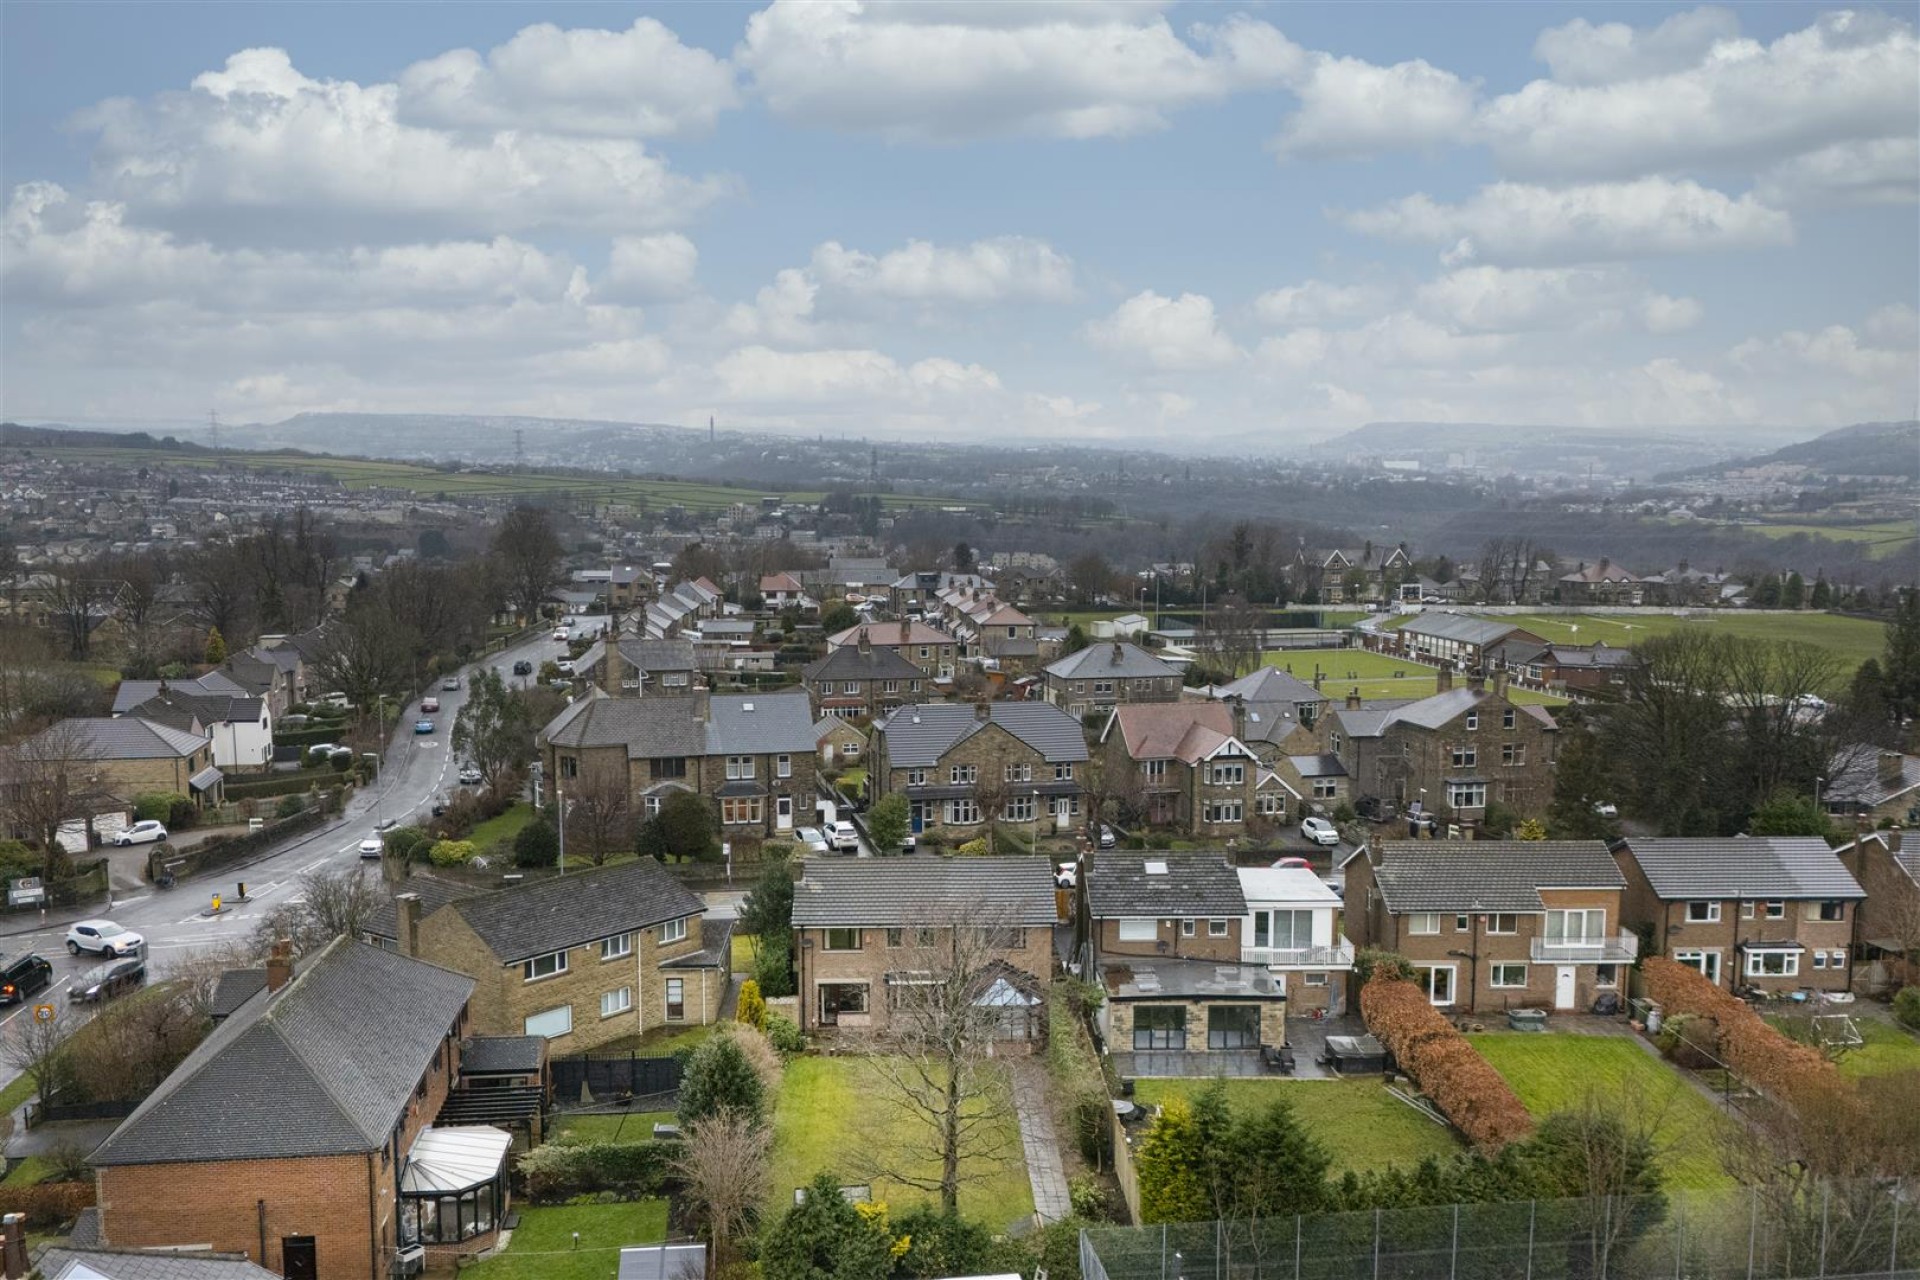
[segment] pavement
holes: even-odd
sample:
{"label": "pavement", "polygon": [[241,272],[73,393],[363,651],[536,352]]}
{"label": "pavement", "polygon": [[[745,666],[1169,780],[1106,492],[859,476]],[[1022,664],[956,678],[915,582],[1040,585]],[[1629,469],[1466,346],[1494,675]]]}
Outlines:
{"label": "pavement", "polygon": [[1059,1221],[1071,1215],[1072,1206],[1058,1142],[1051,1116],[1043,1070],[1037,1061],[1029,1059],[1015,1062],[1011,1072],[1013,1098],[1037,1216],[1043,1224]]}

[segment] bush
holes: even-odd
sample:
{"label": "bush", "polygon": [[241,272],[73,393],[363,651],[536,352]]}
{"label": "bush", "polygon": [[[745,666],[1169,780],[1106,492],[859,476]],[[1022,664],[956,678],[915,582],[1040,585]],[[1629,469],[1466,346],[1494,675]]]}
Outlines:
{"label": "bush", "polygon": [[769,1011],[766,1018],[765,1033],[770,1044],[781,1054],[788,1057],[804,1052],[808,1041],[795,1021],[781,1014]]}
{"label": "bush", "polygon": [[988,841],[983,837],[978,837],[961,844],[956,851],[958,855],[967,857],[982,856],[988,853]]}
{"label": "bush", "polygon": [[518,832],[513,841],[513,857],[515,865],[525,868],[549,867],[557,863],[559,847],[557,827],[542,813]]}
{"label": "bush", "polygon": [[422,847],[430,847],[431,839],[420,827],[408,825],[393,828],[384,834],[383,841],[388,855],[402,862],[410,861],[420,856]]}
{"label": "bush", "polygon": [[275,807],[275,816],[283,820],[299,814],[307,808],[307,797],[303,794],[296,794],[283,797]]}
{"label": "bush", "polygon": [[1104,1167],[1111,1156],[1111,1103],[1102,1070],[1085,1025],[1072,997],[1072,987],[1060,981],[1048,993],[1048,1020],[1047,1067],[1072,1128],[1074,1140],[1084,1159],[1097,1167]]}
{"label": "bush", "polygon": [[338,773],[331,766],[327,766],[275,774],[258,780],[230,780],[224,789],[229,800],[261,799],[300,794],[313,789],[317,786],[330,787],[339,785]]}
{"label": "bush", "polygon": [[761,995],[758,982],[749,977],[742,984],[737,1003],[736,1021],[764,1032],[766,1028],[769,1015],[765,999]]}
{"label": "bush", "polygon": [[187,797],[176,793],[166,792],[144,794],[137,797],[134,803],[134,818],[139,821],[155,821],[171,825],[175,824],[175,813],[183,808],[190,815],[192,811],[192,803]]}
{"label": "bush", "polygon": [[1895,995],[1892,1004],[1895,1019],[1902,1025],[1915,1030],[1920,1030],[1920,987],[1904,987]]}
{"label": "bush", "polygon": [[1083,1173],[1072,1176],[1068,1184],[1071,1211],[1074,1216],[1104,1221],[1109,1215],[1110,1208],[1108,1195],[1105,1186],[1097,1176]]}
{"label": "bush", "polygon": [[44,868],[41,854],[29,848],[23,841],[10,840],[0,840],[0,879],[10,880],[23,877],[40,875]]}
{"label": "bush", "polygon": [[791,965],[791,935],[785,929],[759,934],[758,947],[753,964],[753,976],[763,997],[783,997],[795,994],[796,988]]}
{"label": "bush", "polygon": [[1818,1050],[1796,1043],[1769,1025],[1745,1003],[1704,978],[1699,972],[1664,956],[1653,956],[1642,962],[1641,970],[1649,997],[1661,1005],[1667,1017],[1684,1014],[1712,1021],[1719,1029],[1718,1055],[1732,1071],[1760,1092],[1793,1105],[1802,1096],[1837,1087],[1840,1079],[1832,1063]]}
{"label": "bush", "polygon": [[763,1078],[736,1036],[715,1036],[700,1044],[689,1057],[680,1087],[677,1111],[682,1128],[725,1109],[744,1112],[758,1121],[765,1116],[765,1088]]}
{"label": "bush", "polygon": [[680,1144],[672,1141],[607,1142],[579,1142],[564,1134],[520,1157],[518,1168],[525,1180],[527,1198],[538,1203],[557,1203],[585,1193],[612,1191],[629,1198],[656,1197],[666,1192],[673,1160],[680,1154]]}
{"label": "bush", "polygon": [[1531,1117],[1506,1081],[1431,1004],[1425,992],[1411,982],[1377,973],[1361,991],[1361,1007],[1366,1026],[1390,1052],[1400,1068],[1410,1074],[1439,1109],[1476,1147],[1498,1148],[1527,1136],[1534,1126]]}
{"label": "bush", "polygon": [[24,1213],[28,1228],[51,1231],[73,1220],[81,1210],[96,1203],[95,1184],[91,1181],[46,1183],[22,1187],[0,1186],[0,1214]]}
{"label": "bush", "polygon": [[464,865],[472,859],[477,851],[473,842],[462,840],[439,840],[432,845],[428,855],[432,864],[441,867]]}

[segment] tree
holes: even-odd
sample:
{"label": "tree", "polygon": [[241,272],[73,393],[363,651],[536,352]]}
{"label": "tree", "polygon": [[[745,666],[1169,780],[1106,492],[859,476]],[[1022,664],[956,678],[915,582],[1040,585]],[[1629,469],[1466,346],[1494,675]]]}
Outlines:
{"label": "tree", "polygon": [[554,866],[558,857],[558,830],[544,811],[526,824],[514,838],[514,859],[516,867],[531,868]]}
{"label": "tree", "polygon": [[867,814],[868,833],[875,850],[882,854],[888,854],[900,849],[910,831],[910,805],[902,794],[891,793],[874,804]]}
{"label": "tree", "polygon": [[1067,656],[1087,648],[1091,642],[1089,636],[1080,622],[1074,621],[1068,628],[1066,637],[1061,647],[1061,656]]}
{"label": "tree", "polygon": [[656,814],[641,826],[636,845],[642,854],[662,860],[675,856],[704,861],[716,861],[721,854],[717,814],[711,801],[692,792],[675,792],[667,797]]}
{"label": "tree", "polygon": [[496,669],[482,667],[469,680],[467,700],[456,715],[451,740],[453,749],[479,769],[488,788],[496,788],[527,764],[534,752],[533,727],[527,717],[527,703],[512,690]]}
{"label": "tree", "polygon": [[957,573],[972,573],[975,562],[974,551],[966,541],[962,540],[956,543],[953,548],[952,555],[953,570]]}
{"label": "tree", "polygon": [[780,997],[793,994],[795,985],[791,969],[791,917],[794,887],[787,859],[779,859],[768,864],[763,870],[759,881],[741,905],[737,926],[749,937],[753,954],[752,973],[762,996]]}
{"label": "tree", "polygon": [[1781,789],[1774,792],[1754,810],[1747,832],[1755,836],[1829,836],[1831,829],[1830,819],[1809,796],[1799,795],[1787,789]]}
{"label": "tree", "polygon": [[58,1089],[62,1079],[62,1053],[73,1031],[81,1023],[70,1008],[65,1015],[43,1020],[36,1017],[13,1018],[0,1043],[0,1059],[33,1082],[36,1094],[44,1100]]}
{"label": "tree", "polygon": [[771,1156],[771,1130],[743,1112],[724,1110],[695,1120],[684,1129],[681,1152],[671,1164],[686,1193],[705,1218],[713,1245],[715,1274],[726,1274],[733,1238],[748,1229],[765,1197]]}
{"label": "tree", "polygon": [[872,1206],[854,1205],[841,1194],[838,1176],[823,1170],[809,1183],[800,1202],[791,1206],[762,1236],[760,1264],[763,1280],[885,1280],[892,1268],[894,1241],[881,1215],[871,1213]]}
{"label": "tree", "polygon": [[820,621],[823,633],[830,636],[844,631],[858,624],[859,618],[852,606],[843,600],[835,600],[824,605],[821,614]]}
{"label": "tree", "polygon": [[1833,598],[1833,593],[1830,585],[1823,576],[1817,576],[1811,590],[1809,603],[1812,608],[1818,610],[1825,610],[1831,607]]}
{"label": "tree", "polygon": [[1883,679],[1883,694],[1888,715],[1894,724],[1904,724],[1920,717],[1920,588],[1908,586],[1900,590],[1893,616],[1886,625],[1883,656],[1880,663]]}
{"label": "tree", "polygon": [[625,764],[623,759],[617,766],[585,770],[579,777],[565,781],[562,818],[567,850],[597,866],[603,865],[610,855],[636,847],[629,783],[622,776]]}
{"label": "tree", "polygon": [[113,597],[115,584],[103,574],[102,566],[90,563],[56,566],[47,572],[43,598],[59,635],[63,638],[68,656],[76,660],[83,660],[90,656],[94,630],[102,614]]}
{"label": "tree", "polygon": [[316,953],[337,937],[359,938],[387,900],[380,878],[370,874],[362,863],[334,870],[315,870],[300,877],[298,894],[272,909],[255,927],[248,942],[250,955],[263,959],[279,939],[291,942],[295,956]]}
{"label": "tree", "polygon": [[679,1092],[677,1114],[683,1128],[726,1112],[745,1117],[757,1126],[765,1121],[765,1088],[761,1077],[734,1036],[720,1034],[703,1041],[688,1059]]}
{"label": "tree", "polygon": [[77,721],[61,721],[0,754],[0,796],[4,796],[10,827],[31,835],[41,847],[44,879],[53,880],[65,869],[68,859],[58,840],[60,827],[70,819],[86,818],[92,805],[106,796],[99,777],[100,749]]}
{"label": "tree", "polygon": [[1087,551],[1076,557],[1068,564],[1067,573],[1077,601],[1083,604],[1092,603],[1109,592],[1113,583],[1114,573],[1107,559],[1097,551]]}
{"label": "tree", "polygon": [[219,627],[210,627],[206,636],[204,648],[204,660],[207,664],[216,666],[226,661],[227,655],[227,647]]}
{"label": "tree", "polygon": [[768,1015],[768,1009],[756,980],[749,978],[742,983],[737,1003],[736,1021],[764,1032]]}
{"label": "tree", "polygon": [[1143,1224],[1206,1221],[1212,1208],[1203,1177],[1205,1158],[1192,1105],[1182,1096],[1169,1097],[1142,1140],[1136,1162]]}
{"label": "tree", "polygon": [[560,583],[563,549],[546,511],[525,505],[515,507],[503,520],[491,543],[490,554],[498,566],[508,600],[526,622],[537,620],[549,594]]}
{"label": "tree", "polygon": [[412,638],[390,613],[362,595],[351,599],[343,616],[326,629],[314,663],[321,687],[344,692],[352,705],[364,711],[373,707],[381,696],[398,697],[404,694],[413,665]]}
{"label": "tree", "polygon": [[1801,609],[1805,603],[1806,587],[1802,576],[1797,570],[1789,573],[1782,588],[1781,599],[1782,606],[1789,609]]}

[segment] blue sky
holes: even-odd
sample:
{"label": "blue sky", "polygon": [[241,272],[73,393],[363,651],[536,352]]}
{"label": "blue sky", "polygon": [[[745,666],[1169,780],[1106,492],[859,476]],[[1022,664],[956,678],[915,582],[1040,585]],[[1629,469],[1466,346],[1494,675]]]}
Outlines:
{"label": "blue sky", "polygon": [[1377,419],[1731,428],[1751,422],[1816,427],[1914,412],[1920,251],[1920,57],[1912,7],[1600,5],[1250,5],[783,1],[768,5],[8,4],[4,24],[4,412],[11,417],[141,422],[269,420],[306,409],[502,412],[779,426],[851,435],[1221,442],[1256,450]]}

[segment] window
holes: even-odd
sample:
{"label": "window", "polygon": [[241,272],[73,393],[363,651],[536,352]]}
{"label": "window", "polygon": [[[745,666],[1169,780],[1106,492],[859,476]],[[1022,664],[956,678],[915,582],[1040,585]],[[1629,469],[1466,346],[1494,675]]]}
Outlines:
{"label": "window", "polygon": [[1477,748],[1472,745],[1466,745],[1454,744],[1450,750],[1450,763],[1453,768],[1470,768],[1475,766],[1477,761]]}
{"label": "window", "polygon": [[897,680],[887,680],[883,682],[883,693],[891,695],[898,693],[899,683]]}
{"label": "window", "polygon": [[1054,814],[1064,813],[1071,817],[1078,816],[1080,809],[1080,798],[1076,795],[1055,797],[1051,799],[1049,811]]}
{"label": "window", "polygon": [[1595,967],[1595,985],[1599,987],[1617,987],[1619,966],[1614,964],[1602,964]]}
{"label": "window", "polygon": [[1465,914],[1456,914],[1454,918],[1454,928],[1456,932],[1469,932],[1471,928],[1471,920],[1469,915]]}
{"label": "window", "polygon": [[662,796],[647,796],[644,801],[645,812],[649,818],[657,816],[662,808]]}
{"label": "window", "polygon": [[1526,748],[1524,744],[1510,742],[1502,745],[1502,763],[1508,767],[1524,766],[1526,762]]}
{"label": "window", "polygon": [[1009,763],[1004,766],[1004,779],[1008,782],[1020,783],[1031,782],[1032,778],[1032,763]]}
{"label": "window", "polygon": [[1331,753],[1336,755],[1340,752],[1342,744],[1342,736],[1338,733],[1329,733],[1329,745]]}
{"label": "window", "polygon": [[1836,949],[1829,952],[1829,968],[1838,969],[1845,967],[1847,962],[1847,955],[1845,951]]}
{"label": "window", "polygon": [[1786,902],[1777,900],[1765,902],[1765,918],[1773,920],[1785,919],[1786,914]]}
{"label": "window", "polygon": [[566,779],[577,778],[579,773],[579,763],[576,757],[564,756],[559,758],[559,767],[561,776]]}
{"label": "window", "polygon": [[1826,953],[1821,950],[1815,950],[1811,953],[1813,969],[1818,970],[1826,969]]}
{"label": "window", "polygon": [[1672,954],[1675,962],[1696,969],[1709,981],[1717,984],[1720,976],[1720,953],[1716,951],[1692,950],[1677,950]]}
{"label": "window", "polygon": [[1482,782],[1448,783],[1448,802],[1451,807],[1457,809],[1475,809],[1484,808],[1486,803],[1486,784]]}
{"label": "window", "polygon": [[1408,916],[1408,933],[1417,936],[1437,935],[1440,931],[1440,917],[1438,913],[1415,913]]}
{"label": "window", "polygon": [[754,759],[749,755],[729,755],[725,762],[725,777],[729,780],[750,780],[755,776]]}
{"label": "window", "polygon": [[624,986],[617,990],[603,993],[600,998],[600,1017],[604,1019],[618,1015],[632,1009],[632,988]]}
{"label": "window", "polygon": [[824,949],[831,951],[856,951],[862,949],[862,931],[857,928],[829,928],[824,931]]}
{"label": "window", "polygon": [[1844,903],[1840,901],[1823,901],[1818,904],[1817,919],[1821,921],[1840,921],[1844,919]]}
{"label": "window", "polygon": [[1075,777],[1074,764],[1069,762],[1054,764],[1054,781],[1070,781]]}
{"label": "window", "polygon": [[1285,810],[1284,796],[1278,793],[1269,793],[1258,797],[1256,803],[1256,811],[1263,816],[1284,816]]}
{"label": "window", "polygon": [[1475,731],[1478,727],[1478,713],[1475,711],[1467,714],[1465,722],[1465,728],[1470,731]]}
{"label": "window", "polygon": [[1229,937],[1229,921],[1225,919],[1210,919],[1208,923],[1208,933],[1210,937]]}
{"label": "window", "polygon": [[1026,929],[1022,926],[990,926],[977,929],[976,934],[981,944],[990,948],[1002,950],[1018,950],[1026,945]]}
{"label": "window", "polygon": [[735,797],[721,799],[722,823],[733,825],[760,823],[763,819],[763,799],[759,797]]}
{"label": "window", "polygon": [[533,957],[523,962],[524,981],[531,982],[566,972],[568,967],[567,953],[563,950]]}
{"label": "window", "polygon": [[661,945],[666,945],[684,940],[688,934],[688,918],[685,917],[665,922],[659,929],[658,940]]}
{"label": "window", "polygon": [[684,979],[676,978],[666,979],[664,998],[666,1019],[670,1021],[685,1020]]}
{"label": "window", "polygon": [[1490,983],[1493,988],[1521,988],[1526,986],[1528,981],[1528,965],[1519,963],[1493,964],[1490,970]]}
{"label": "window", "polygon": [[1093,692],[1096,696],[1101,695],[1111,695],[1114,691],[1114,682],[1110,680],[1101,681],[1096,679],[1093,683]]}
{"label": "window", "polygon": [[523,1023],[524,1034],[531,1036],[541,1036],[551,1039],[570,1033],[572,1026],[572,1010],[570,1005],[563,1005],[553,1009],[527,1016]]}
{"label": "window", "polygon": [[1207,823],[1236,823],[1243,820],[1243,803],[1239,801],[1232,802],[1208,802],[1203,807],[1203,821]]}
{"label": "window", "polygon": [[1231,764],[1215,764],[1210,768],[1209,782],[1214,785],[1242,785],[1245,780],[1245,768],[1243,764],[1233,763]]}
{"label": "window", "polygon": [[1315,799],[1338,799],[1338,779],[1331,777],[1320,777],[1314,779],[1312,783],[1312,794]]}
{"label": "window", "polygon": [[1185,1022],[1187,1010],[1182,1006],[1141,1005],[1134,1008],[1133,1049],[1138,1050],[1184,1050],[1186,1046]]}
{"label": "window", "polygon": [[956,765],[950,766],[950,783],[955,785],[976,783],[978,776],[978,766],[970,765]]}
{"label": "window", "polygon": [[1196,936],[1197,930],[1197,921],[1194,919],[1183,919],[1181,922],[1181,932],[1183,937],[1192,937]]}
{"label": "window", "polygon": [[1487,915],[1486,932],[1490,935],[1509,935],[1518,933],[1518,915],[1514,913],[1496,913]]}
{"label": "window", "polygon": [[776,757],[776,777],[781,778],[790,778],[792,774],[792,765],[790,755],[782,754]]}
{"label": "window", "polygon": [[981,810],[976,800],[969,798],[945,801],[945,822],[950,825],[971,825],[981,822]]}
{"label": "window", "polygon": [[1036,805],[1034,796],[1026,794],[1009,798],[1005,805],[1004,819],[1009,822],[1027,822],[1034,821],[1036,816]]}
{"label": "window", "polygon": [[1797,951],[1764,951],[1757,950],[1747,952],[1745,974],[1750,977],[1786,977],[1797,976],[1799,972],[1799,955]]}
{"label": "window", "polygon": [[907,771],[907,786],[921,786],[926,784],[928,772],[924,769],[912,769]]}
{"label": "window", "polygon": [[601,960],[610,960],[631,954],[633,935],[628,932],[601,940]]}
{"label": "window", "polygon": [[921,690],[921,681],[917,679],[909,680],[909,693],[919,693]]}
{"label": "window", "polygon": [[1435,1005],[1451,1005],[1454,1001],[1455,966],[1449,965],[1415,966],[1414,982],[1426,992],[1431,1003]]}
{"label": "window", "polygon": [[1321,972],[1313,972],[1303,975],[1304,985],[1311,987],[1323,987],[1328,985],[1327,973]]}
{"label": "window", "polygon": [[918,656],[922,659],[926,659],[930,657],[930,646],[921,645],[918,650]]}
{"label": "window", "polygon": [[905,945],[905,932],[903,928],[894,927],[885,929],[885,945],[889,948],[898,948]]}
{"label": "window", "polygon": [[868,1010],[868,987],[866,983],[822,983],[818,986],[820,1006],[820,1019],[823,1024],[834,1025],[842,1014],[865,1015]]}
{"label": "window", "polygon": [[1718,923],[1721,918],[1721,905],[1719,901],[1689,901],[1686,906],[1686,920],[1691,923]]}
{"label": "window", "polygon": [[1155,941],[1158,936],[1158,921],[1154,919],[1120,919],[1118,923],[1118,940],[1123,941]]}
{"label": "window", "polygon": [[1545,940],[1548,946],[1562,945],[1571,946],[1593,945],[1604,941],[1606,926],[1606,914],[1604,908],[1553,910],[1547,911]]}
{"label": "window", "polygon": [[1208,1048],[1218,1050],[1252,1048],[1259,1045],[1259,1008],[1252,1005],[1232,1005],[1228,1006],[1209,1006],[1207,1011],[1208,1031]]}
{"label": "window", "polygon": [[1512,708],[1508,708],[1503,711],[1502,718],[1502,729],[1511,730],[1516,727],[1516,710]]}
{"label": "window", "polygon": [[1160,781],[1165,778],[1168,763],[1164,758],[1144,761],[1141,766],[1143,777],[1150,782]]}
{"label": "window", "polygon": [[1258,910],[1253,912],[1254,935],[1252,944],[1255,948],[1282,950],[1301,950],[1313,946],[1313,912],[1309,910]]}
{"label": "window", "polygon": [[683,757],[678,758],[658,758],[650,761],[650,770],[652,778],[656,780],[683,779],[687,776],[687,760]]}

